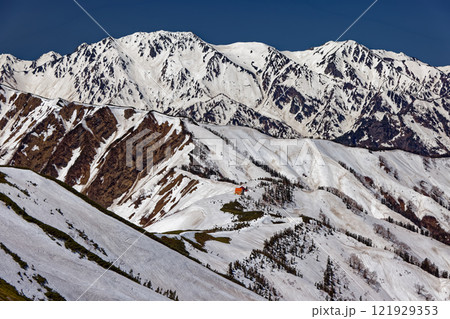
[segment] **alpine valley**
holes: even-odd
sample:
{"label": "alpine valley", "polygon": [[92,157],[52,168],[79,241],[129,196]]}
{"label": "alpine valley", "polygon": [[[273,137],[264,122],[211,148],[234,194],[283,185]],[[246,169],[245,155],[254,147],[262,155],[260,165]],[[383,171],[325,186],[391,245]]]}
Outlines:
{"label": "alpine valley", "polygon": [[302,52],[283,52],[261,43],[208,44],[191,33],[156,32],[138,33],[118,39],[107,38],[98,43],[80,45],[72,54],[62,56],[52,51],[31,62],[4,53],[0,58],[0,300],[450,300],[450,80],[449,67],[434,67],[401,53],[369,49],[353,41],[331,42]]}

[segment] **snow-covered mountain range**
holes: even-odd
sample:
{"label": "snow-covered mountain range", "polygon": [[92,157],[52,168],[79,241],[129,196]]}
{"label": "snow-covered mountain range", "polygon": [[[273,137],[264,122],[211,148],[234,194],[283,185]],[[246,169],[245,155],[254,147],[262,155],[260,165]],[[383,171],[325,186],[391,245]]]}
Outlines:
{"label": "snow-covered mountain range", "polygon": [[14,88],[53,99],[60,98],[81,103],[131,106],[144,110],[153,110],[169,115],[190,117],[198,122],[252,127],[276,137],[306,137],[333,140],[345,145],[362,147],[374,150],[387,149],[399,149],[427,156],[446,156],[450,155],[449,75],[446,68],[437,68],[405,55],[381,50],[371,50],[353,41],[332,42],[301,52],[281,52],[272,47],[259,43],[237,43],[229,45],[210,45],[191,33],[162,31],[151,33],[136,33],[116,40],[109,38],[94,44],[82,44],[71,54],[63,56],[50,51],[35,61],[23,61],[7,54],[0,55],[0,82]]}
{"label": "snow-covered mountain range", "polygon": [[[49,99],[0,85],[0,164],[28,168],[61,181],[68,185],[58,184],[27,170],[4,168],[0,169],[0,192],[3,197],[1,241],[6,249],[0,250],[7,258],[0,259],[12,272],[1,273],[0,277],[28,298],[50,298],[52,290],[66,299],[75,299],[105,263],[114,261],[139,234],[138,229],[145,229],[152,235],[118,261],[120,268],[110,274],[121,288],[112,295],[100,280],[84,299],[153,299],[176,296],[180,299],[256,299],[260,297],[278,300],[432,300],[448,300],[450,296],[449,215],[450,200],[449,157],[432,158],[399,150],[370,150],[345,146],[335,142],[305,138],[283,139],[264,134],[259,130],[247,127],[201,123],[185,117],[168,116],[157,112],[109,105],[96,106],[57,98]],[[59,263],[48,263],[56,255],[65,264],[82,256],[90,256],[88,252],[97,255],[81,259],[79,267],[57,272]],[[37,259],[36,248],[23,245],[23,236],[33,227],[33,239],[44,251],[42,259]],[[74,276],[84,269],[91,277],[74,285],[64,285],[64,272]],[[173,275],[173,271],[195,274],[190,280],[206,281],[207,288]],[[249,189],[243,196],[235,195],[235,188],[245,184]],[[60,230],[59,237],[45,231],[46,224]],[[17,256],[31,267],[23,270],[23,263],[12,256]],[[153,289],[143,286],[149,279]],[[70,187],[84,194],[76,196]],[[83,195],[95,202],[86,203]]]}

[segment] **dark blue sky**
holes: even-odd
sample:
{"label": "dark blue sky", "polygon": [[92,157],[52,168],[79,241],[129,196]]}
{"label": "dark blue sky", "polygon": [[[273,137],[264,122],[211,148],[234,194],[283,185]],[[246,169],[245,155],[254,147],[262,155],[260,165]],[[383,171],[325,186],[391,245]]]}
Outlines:
{"label": "dark blue sky", "polygon": [[[206,41],[215,44],[225,44],[240,41],[254,41],[263,42],[282,50],[302,50],[336,39],[374,0],[361,0],[349,1],[343,0],[251,1],[247,0],[211,1],[182,1],[102,0],[96,1],[78,0],[85,7],[113,37],[120,37],[138,31],[154,31],[158,30],[181,31],[192,31]],[[352,39],[371,48],[377,48],[406,53],[432,65],[450,65],[450,0],[379,0],[372,8],[342,39]],[[0,0],[0,53],[10,53],[22,59],[35,59],[45,52],[52,50],[64,54],[70,53],[80,44],[84,42],[90,43],[98,41],[107,36],[99,29],[72,0],[51,1],[47,0]]]}

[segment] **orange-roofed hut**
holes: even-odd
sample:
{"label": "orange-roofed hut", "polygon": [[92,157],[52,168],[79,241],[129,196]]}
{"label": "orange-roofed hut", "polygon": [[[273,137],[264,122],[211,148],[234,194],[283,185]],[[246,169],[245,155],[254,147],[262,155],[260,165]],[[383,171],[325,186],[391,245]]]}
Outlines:
{"label": "orange-roofed hut", "polygon": [[243,195],[245,191],[249,190],[248,189],[244,187],[237,187],[239,188],[235,188],[235,194],[238,195]]}

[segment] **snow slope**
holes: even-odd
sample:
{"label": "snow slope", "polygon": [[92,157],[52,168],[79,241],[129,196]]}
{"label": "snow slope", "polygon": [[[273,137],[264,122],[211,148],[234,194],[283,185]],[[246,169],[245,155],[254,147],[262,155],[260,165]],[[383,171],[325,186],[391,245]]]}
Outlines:
{"label": "snow slope", "polygon": [[[15,287],[29,298],[38,299],[45,298],[38,283],[30,279],[34,275],[39,274],[47,280],[47,285],[68,300],[76,300],[81,296],[80,300],[165,300],[164,296],[155,292],[159,289],[163,292],[170,290],[175,291],[180,300],[248,300],[259,299],[256,295],[218,275],[189,259],[131,228],[127,225],[103,213],[54,182],[29,171],[11,168],[1,168],[0,173],[6,176],[0,186],[0,192],[7,196],[29,215],[42,223],[53,227],[65,233],[82,246],[106,261],[117,261],[114,265],[138,278],[142,284],[151,281],[152,290],[112,271],[106,271],[94,262],[80,256],[67,248],[63,242],[17,214],[11,206],[2,201],[0,206],[2,219],[0,241],[11,251],[15,253],[28,264],[27,270],[23,269],[2,251],[0,276]],[[90,287],[87,293],[82,293]]]}

